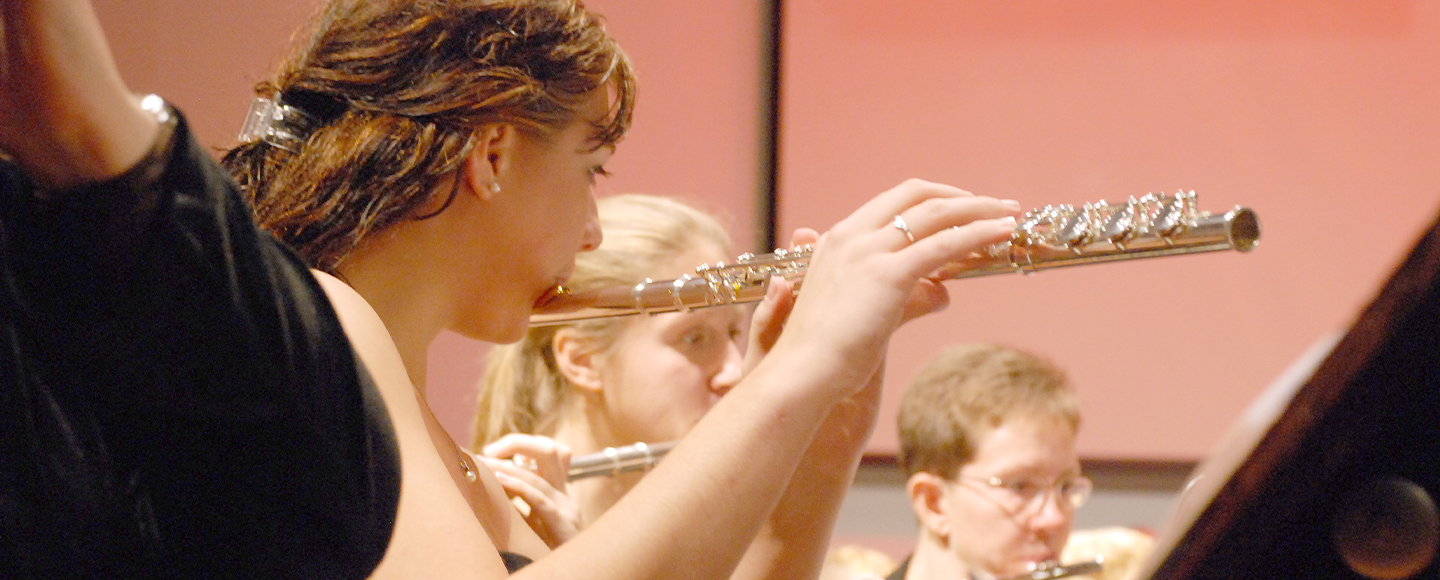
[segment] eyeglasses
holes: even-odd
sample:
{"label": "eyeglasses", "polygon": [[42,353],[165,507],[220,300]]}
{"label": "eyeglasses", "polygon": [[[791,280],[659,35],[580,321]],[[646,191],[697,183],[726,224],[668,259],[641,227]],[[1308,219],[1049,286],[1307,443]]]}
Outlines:
{"label": "eyeglasses", "polygon": [[956,481],[963,483],[972,483],[985,486],[981,489],[997,492],[986,494],[995,499],[1014,516],[1033,516],[1043,511],[1043,507],[1052,489],[1056,491],[1057,505],[1063,510],[1072,511],[1084,505],[1093,490],[1093,483],[1088,477],[1076,476],[1053,480],[1042,478],[1024,478],[1004,479],[997,477],[957,476]]}

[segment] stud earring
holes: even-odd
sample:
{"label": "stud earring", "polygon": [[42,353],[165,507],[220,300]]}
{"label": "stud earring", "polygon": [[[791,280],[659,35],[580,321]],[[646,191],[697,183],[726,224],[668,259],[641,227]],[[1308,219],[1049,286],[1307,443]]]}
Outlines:
{"label": "stud earring", "polygon": [[495,194],[499,194],[501,191],[501,185],[497,182],[490,182],[487,187],[490,193]]}

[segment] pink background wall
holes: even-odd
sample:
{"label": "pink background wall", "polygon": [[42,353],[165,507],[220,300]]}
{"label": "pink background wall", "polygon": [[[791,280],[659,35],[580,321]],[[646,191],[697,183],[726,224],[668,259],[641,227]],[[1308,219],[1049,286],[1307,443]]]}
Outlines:
{"label": "pink background wall", "polygon": [[951,309],[902,329],[892,342],[888,404],[872,449],[880,453],[896,449],[893,414],[898,393],[920,363],[949,342],[980,340],[1004,342],[1045,354],[1069,370],[1083,397],[1082,456],[1094,458],[1187,460],[1202,457],[1254,396],[1321,335],[1344,328],[1440,206],[1440,3],[1387,0],[1286,1],[1006,0],[875,2],[855,0],[785,0],[779,196],[781,232],[798,225],[827,227],[874,194],[910,176],[951,183],[978,193],[1020,200],[1026,208],[1194,189],[1204,209],[1221,212],[1241,203],[1259,212],[1263,241],[1252,254],[1225,253],[953,282]]}
{"label": "pink background wall", "polygon": [[[1435,212],[1440,188],[1440,2],[1387,0],[1146,2],[1142,0],[911,0],[904,2],[785,0],[779,231],[799,226],[826,227],[875,193],[913,175],[1020,201],[1026,208],[1194,188],[1207,210],[1247,204],[1261,216],[1265,239],[1255,253],[1196,256],[951,283],[951,310],[902,328],[892,346],[891,393],[896,395],[920,362],[948,342],[993,339],[1045,353],[1070,370],[1086,401],[1082,453],[1091,458],[1194,460],[1204,455],[1235,416],[1284,367],[1319,336],[1343,328]],[[592,0],[638,64],[642,94],[634,130],[609,167],[618,174],[604,189],[679,195],[730,218],[741,249],[759,249],[764,72],[762,0]],[[134,90],[161,93],[186,111],[206,145],[231,145],[253,85],[280,56],[290,34],[309,15],[313,4],[266,0],[94,0],[127,78]],[[443,422],[463,442],[467,437],[482,344],[447,335],[432,349],[431,397]],[[872,450],[894,451],[893,399]]]}

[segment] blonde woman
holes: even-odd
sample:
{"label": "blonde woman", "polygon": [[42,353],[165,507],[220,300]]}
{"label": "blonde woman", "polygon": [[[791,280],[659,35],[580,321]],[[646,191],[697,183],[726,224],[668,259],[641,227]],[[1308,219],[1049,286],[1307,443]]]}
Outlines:
{"label": "blonde woman", "polygon": [[[531,329],[520,342],[492,348],[481,384],[474,447],[501,455],[534,455],[520,448],[519,438],[500,439],[506,434],[536,434],[551,437],[572,453],[585,454],[640,442],[656,443],[680,440],[740,378],[748,309],[741,307],[703,309],[646,316],[594,319]],[[628,193],[598,200],[603,242],[597,250],[577,256],[575,273],[567,284],[575,291],[631,285],[648,279],[669,279],[693,272],[696,266],[730,260],[736,255],[725,229],[712,217],[675,199]],[[643,473],[636,472],[580,480],[569,485],[569,492],[579,506],[580,525],[594,521],[640,481]],[[526,478],[530,485],[517,482],[516,488],[534,505],[545,501],[532,490],[543,485],[502,462],[494,463],[508,479]]]}

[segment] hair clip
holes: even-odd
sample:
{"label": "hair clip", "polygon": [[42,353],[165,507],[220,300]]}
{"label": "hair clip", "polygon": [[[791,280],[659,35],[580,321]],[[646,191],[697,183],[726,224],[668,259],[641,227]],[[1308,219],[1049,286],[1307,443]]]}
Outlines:
{"label": "hair clip", "polygon": [[284,103],[278,99],[257,97],[251,103],[239,136],[240,143],[248,143],[262,141],[291,152],[298,152],[310,135],[320,124],[316,119],[301,109]]}

